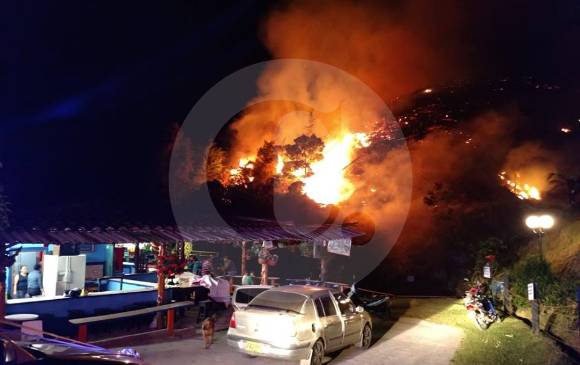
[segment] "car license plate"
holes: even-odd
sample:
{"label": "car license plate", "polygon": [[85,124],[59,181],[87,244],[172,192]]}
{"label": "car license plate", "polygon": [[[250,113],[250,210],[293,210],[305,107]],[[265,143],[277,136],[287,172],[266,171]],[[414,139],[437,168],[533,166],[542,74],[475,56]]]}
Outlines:
{"label": "car license plate", "polygon": [[254,342],[248,342],[245,342],[245,350],[249,352],[258,353],[262,351],[262,345],[258,343]]}

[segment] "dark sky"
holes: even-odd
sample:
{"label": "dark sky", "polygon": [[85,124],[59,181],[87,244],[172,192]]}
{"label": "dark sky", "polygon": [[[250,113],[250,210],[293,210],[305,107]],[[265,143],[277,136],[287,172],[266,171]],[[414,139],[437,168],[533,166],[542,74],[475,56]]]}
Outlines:
{"label": "dark sky", "polygon": [[[180,1],[156,2],[128,1],[64,2],[10,2],[3,4],[0,20],[2,54],[0,80],[0,160],[3,164],[1,178],[16,215],[25,215],[39,205],[44,207],[91,200],[126,205],[164,195],[163,181],[166,174],[164,148],[169,144],[173,125],[181,122],[199,97],[219,80],[242,67],[272,58],[260,40],[260,23],[269,10],[265,1],[224,2]],[[578,2],[565,1],[566,6],[549,8],[533,5],[540,2],[517,2],[505,7],[499,2],[492,2],[480,22],[473,16],[476,44],[465,45],[470,49],[485,49],[487,59],[497,51],[498,57],[486,67],[500,75],[518,70],[534,71],[547,77],[576,80],[578,47],[574,42],[580,22]]]}
{"label": "dark sky", "polygon": [[152,200],[164,192],[161,186],[166,167],[163,150],[170,141],[173,124],[181,123],[197,99],[217,81],[242,67],[268,59],[269,55],[260,42],[258,28],[266,9],[261,1],[245,1],[240,3],[181,1],[150,4],[143,2],[71,2],[4,4],[2,14],[2,62],[0,107],[2,179],[13,210],[21,215],[25,209],[86,200],[124,202],[123,205],[149,196]]}

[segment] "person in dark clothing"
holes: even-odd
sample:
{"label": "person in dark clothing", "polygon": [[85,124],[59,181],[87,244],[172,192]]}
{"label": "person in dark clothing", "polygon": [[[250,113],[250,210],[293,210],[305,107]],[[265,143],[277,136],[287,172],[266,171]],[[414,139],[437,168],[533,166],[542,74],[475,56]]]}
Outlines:
{"label": "person in dark clothing", "polygon": [[202,265],[201,261],[194,255],[193,254],[190,258],[189,264],[188,265],[189,271],[196,275],[201,275],[201,271]]}
{"label": "person in dark clothing", "polygon": [[16,298],[23,298],[27,297],[28,293],[28,270],[27,266],[21,266],[18,274],[14,276],[13,285],[13,296]]}
{"label": "person in dark clothing", "polygon": [[42,275],[40,271],[41,265],[39,264],[35,264],[34,269],[28,275],[28,294],[30,297],[43,295],[42,280]]}

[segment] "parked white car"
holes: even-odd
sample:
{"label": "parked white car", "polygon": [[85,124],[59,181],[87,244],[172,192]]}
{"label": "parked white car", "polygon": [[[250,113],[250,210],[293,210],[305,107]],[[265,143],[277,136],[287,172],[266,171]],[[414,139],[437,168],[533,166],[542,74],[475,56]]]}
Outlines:
{"label": "parked white car", "polygon": [[258,295],[263,292],[272,288],[272,286],[266,285],[245,285],[243,286],[238,286],[236,287],[232,296],[232,305],[235,311],[243,309]]}
{"label": "parked white car", "polygon": [[370,316],[361,307],[357,307],[347,298],[338,300],[328,288],[308,286],[285,286],[267,290],[258,295],[242,310],[234,312],[231,319],[227,337],[229,345],[248,355],[300,361],[300,364],[321,365],[326,354],[353,345],[357,345],[364,348],[370,347],[372,336],[372,324]]}

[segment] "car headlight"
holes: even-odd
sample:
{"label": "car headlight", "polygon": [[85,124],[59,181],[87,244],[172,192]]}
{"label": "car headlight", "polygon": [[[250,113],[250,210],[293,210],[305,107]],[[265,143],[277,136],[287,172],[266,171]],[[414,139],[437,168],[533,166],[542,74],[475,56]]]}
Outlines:
{"label": "car headlight", "polygon": [[131,348],[124,348],[116,352],[120,355],[121,355],[134,358],[139,359],[141,358],[140,354],[135,350]]}

